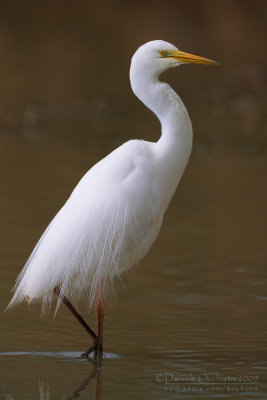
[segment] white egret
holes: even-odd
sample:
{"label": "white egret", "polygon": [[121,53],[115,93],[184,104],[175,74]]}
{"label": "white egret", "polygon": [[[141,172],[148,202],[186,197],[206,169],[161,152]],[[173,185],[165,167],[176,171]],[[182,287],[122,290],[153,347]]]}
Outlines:
{"label": "white egret", "polygon": [[[103,346],[103,323],[105,312],[103,304],[113,286],[114,279],[145,256],[158,235],[165,212],[174,193],[188,161],[192,145],[192,128],[188,113],[181,99],[168,84],[159,81],[159,75],[166,70],[184,63],[216,65],[215,61],[183,52],[165,41],[157,40],[146,43],[137,50],[132,59],[130,70],[130,79],[133,92],[160,120],[162,130],[160,139],[155,143],[141,140],[131,140],[120,146],[90,169],[80,181],[65,204],[54,218],[38,242],[24,268],[18,277],[14,289],[15,293],[8,307],[24,300],[29,303],[36,299],[42,301],[44,310],[49,305],[55,293],[58,297],[58,305],[63,301],[93,339],[93,344],[83,356],[88,356],[93,350],[95,357],[101,357]],[[82,297],[87,298],[90,306],[96,302],[98,321],[98,335],[93,332],[71,304]]]}

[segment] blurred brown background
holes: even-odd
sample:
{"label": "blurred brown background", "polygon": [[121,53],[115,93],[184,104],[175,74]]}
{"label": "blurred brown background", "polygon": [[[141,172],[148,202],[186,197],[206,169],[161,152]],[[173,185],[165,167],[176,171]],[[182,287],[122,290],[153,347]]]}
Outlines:
{"label": "blurred brown background", "polygon": [[264,153],[267,149],[265,109],[266,91],[266,20],[267,2],[262,0],[218,0],[134,1],[75,1],[0,1],[0,144],[21,141],[44,143],[53,146],[56,142],[93,147],[100,152],[103,140],[110,142],[110,149],[130,138],[140,137],[156,141],[159,129],[156,119],[133,96],[130,88],[128,74],[131,57],[138,46],[149,40],[158,39],[169,41],[183,50],[214,59],[222,62],[222,68],[208,68],[197,66],[187,66],[167,72],[164,78],[178,91],[190,112],[195,134],[194,151],[202,155],[212,152]]}
{"label": "blurred brown background", "polygon": [[[220,61],[223,66],[216,68],[188,65],[168,71],[163,76],[181,96],[189,112],[194,128],[193,154],[166,216],[156,243],[109,308],[105,321],[105,351],[112,354],[104,364],[103,399],[162,399],[164,393],[154,381],[155,374],[161,371],[171,371],[184,374],[209,372],[237,376],[266,376],[266,317],[267,287],[266,264],[267,145],[266,130],[266,22],[267,0],[233,0],[97,1],[4,1],[0,1],[0,307],[0,367],[1,371],[0,398],[21,400],[43,398],[74,398],[83,389],[84,399],[93,386],[86,387],[87,365],[78,361],[80,354],[88,348],[88,337],[74,322],[71,314],[62,306],[52,324],[53,311],[48,319],[39,321],[40,307],[23,304],[7,313],[2,312],[11,299],[10,291],[18,274],[45,228],[66,200],[81,177],[96,161],[127,140],[134,138],[157,141],[160,133],[159,121],[133,96],[129,82],[129,69],[131,58],[137,47],[150,40],[161,39],[171,42],[182,50]],[[232,398],[232,392],[182,393],[187,398]],[[250,398],[266,400],[267,385],[264,377]],[[96,320],[94,309],[88,317],[86,304],[80,303],[79,310],[94,329]],[[239,391],[233,398],[243,400],[246,393]],[[48,394],[42,393],[42,388],[47,388]]]}

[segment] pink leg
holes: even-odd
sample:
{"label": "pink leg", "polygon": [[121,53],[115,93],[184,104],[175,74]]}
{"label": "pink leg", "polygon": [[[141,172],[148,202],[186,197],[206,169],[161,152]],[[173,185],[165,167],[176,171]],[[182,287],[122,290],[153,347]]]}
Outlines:
{"label": "pink leg", "polygon": [[96,308],[98,320],[98,334],[97,339],[91,347],[83,354],[82,355],[83,358],[87,358],[90,353],[94,351],[94,358],[101,358],[103,353],[103,327],[104,317],[106,313],[103,303],[103,289],[104,283],[103,279],[101,279],[98,292],[97,303]]}
{"label": "pink leg", "polygon": [[103,301],[103,288],[104,284],[103,279],[101,279],[98,294],[97,306],[98,326],[98,354],[99,352],[102,356],[103,348],[103,327],[104,319],[106,312],[104,308]]}

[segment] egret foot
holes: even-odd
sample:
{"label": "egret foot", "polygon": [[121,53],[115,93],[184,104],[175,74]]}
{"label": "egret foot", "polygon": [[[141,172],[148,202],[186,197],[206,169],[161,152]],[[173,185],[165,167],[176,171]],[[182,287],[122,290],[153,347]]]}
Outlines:
{"label": "egret foot", "polygon": [[86,352],[81,355],[81,358],[88,358],[91,353],[94,352],[94,359],[101,359],[103,354],[103,351],[101,343],[97,342],[93,344]]}

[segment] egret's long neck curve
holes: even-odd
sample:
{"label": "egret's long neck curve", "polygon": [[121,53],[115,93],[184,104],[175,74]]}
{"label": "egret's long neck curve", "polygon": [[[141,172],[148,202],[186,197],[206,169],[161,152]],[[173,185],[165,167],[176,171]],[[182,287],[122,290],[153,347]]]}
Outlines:
{"label": "egret's long neck curve", "polygon": [[138,98],[151,110],[156,114],[161,124],[161,137],[155,145],[155,153],[162,178],[166,182],[163,184],[169,185],[169,196],[172,196],[187,164],[192,148],[192,125],[187,111],[181,99],[168,84],[159,81],[158,74],[151,74],[151,71],[143,71],[140,74],[137,68],[132,64],[130,72],[130,78],[133,91]]}

